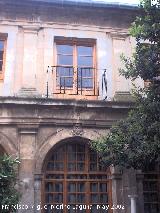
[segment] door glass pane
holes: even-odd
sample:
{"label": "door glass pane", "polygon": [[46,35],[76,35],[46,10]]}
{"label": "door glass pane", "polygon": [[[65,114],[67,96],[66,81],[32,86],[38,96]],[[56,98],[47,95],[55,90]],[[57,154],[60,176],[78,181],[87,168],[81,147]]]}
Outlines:
{"label": "door glass pane", "polygon": [[85,66],[83,67],[87,66],[85,67],[89,66],[87,67],[93,67],[93,58],[92,57],[84,56],[78,56],[78,67]]}
{"label": "door glass pane", "polygon": [[81,78],[79,78],[78,81],[78,87],[81,88],[81,87],[84,88],[93,88],[93,79],[83,79],[82,77],[82,81],[81,83]]}
{"label": "door glass pane", "polygon": [[[82,85],[82,88],[93,88],[93,71],[95,71],[91,68],[92,69],[88,68],[79,68],[78,71],[78,86],[80,89]],[[94,160],[95,162],[95,159]]]}
{"label": "door glass pane", "polygon": [[69,67],[71,68],[65,67],[58,67],[57,70],[57,75],[56,73],[57,79],[57,86],[68,87],[72,87],[73,85],[73,68]]}
{"label": "door glass pane", "polygon": [[58,55],[58,65],[64,65],[73,66],[73,57],[72,56],[64,55]]}
{"label": "door glass pane", "polygon": [[0,41],[0,51],[3,50],[4,50],[4,41]]}
{"label": "door glass pane", "polygon": [[0,51],[0,60],[3,60],[3,51]]}
{"label": "door glass pane", "polygon": [[0,71],[2,71],[2,61],[0,61]]}
{"label": "door glass pane", "polygon": [[93,68],[89,68],[85,67],[87,68],[79,68],[78,71],[78,76],[81,77],[81,76],[84,77],[93,77],[94,68],[93,70]]}
{"label": "door glass pane", "polygon": [[93,52],[93,47],[79,46],[77,48],[78,56],[83,55],[92,56]]}
{"label": "door glass pane", "polygon": [[69,45],[57,45],[57,53],[60,54],[68,54],[72,55],[73,53],[73,46]]}

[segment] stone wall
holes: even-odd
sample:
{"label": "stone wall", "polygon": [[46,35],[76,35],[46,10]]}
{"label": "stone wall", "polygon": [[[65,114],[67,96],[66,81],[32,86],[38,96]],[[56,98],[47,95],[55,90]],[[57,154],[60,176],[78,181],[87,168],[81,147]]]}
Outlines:
{"label": "stone wall", "polygon": [[[20,158],[19,175],[19,189],[22,195],[21,199],[21,203],[30,206],[30,210],[20,210],[20,212],[34,212],[34,208],[31,206],[40,204],[41,200],[41,183],[43,175],[42,168],[46,157],[48,153],[55,145],[64,140],[71,138],[79,138],[93,140],[103,135],[108,134],[110,126],[118,120],[125,117],[128,111],[128,109],[133,107],[132,103],[117,102],[91,101],[61,100],[32,99],[12,98],[2,98],[0,101],[0,107],[1,111],[0,122],[1,127],[0,136],[0,145],[5,148],[6,152],[12,155],[16,155]],[[130,202],[128,195],[137,192],[136,179],[135,172],[120,171],[119,169],[113,168],[111,169],[112,177],[112,199],[114,204],[122,204],[126,206],[126,210],[121,212],[130,213]]]}
{"label": "stone wall", "polygon": [[[49,4],[41,2],[41,3],[33,1],[20,1],[0,0],[0,33],[8,35],[7,39],[6,56],[4,79],[0,83],[0,96],[23,96],[25,92],[27,95],[34,96],[45,97],[47,92],[46,86],[47,76],[47,70],[48,66],[56,65],[56,44],[53,37],[58,36],[84,38],[91,38],[96,40],[96,60],[97,68],[96,73],[97,77],[96,82],[96,87],[99,93],[96,98],[102,100],[107,96],[107,100],[113,100],[115,94],[128,94],[132,88],[131,82],[123,77],[119,75],[119,68],[123,66],[119,56],[123,53],[127,56],[131,56],[131,54],[134,50],[135,43],[134,39],[129,36],[128,28],[138,12],[135,10],[120,8],[108,8],[98,7],[98,8],[89,6],[85,7],[81,6]],[[53,88],[55,88],[55,75],[50,72],[49,75],[49,97],[55,98],[57,97],[53,92]],[[102,88],[102,77],[105,68],[107,71],[107,77],[108,87],[107,94]],[[143,82],[139,79],[138,84],[143,86]],[[62,94],[60,98],[65,98]],[[89,99],[89,97],[84,98]]]}

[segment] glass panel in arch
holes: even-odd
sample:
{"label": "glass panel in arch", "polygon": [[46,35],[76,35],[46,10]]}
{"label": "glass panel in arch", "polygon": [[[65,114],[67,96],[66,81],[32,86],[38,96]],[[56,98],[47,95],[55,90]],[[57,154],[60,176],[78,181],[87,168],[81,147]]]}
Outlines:
{"label": "glass panel in arch", "polygon": [[68,194],[67,196],[67,200],[69,204],[76,203],[77,199],[76,198],[76,194],[75,193],[73,194]]}
{"label": "glass panel in arch", "polygon": [[55,162],[54,165],[54,170],[57,171],[63,171],[64,169],[64,163],[62,162]]}
{"label": "glass panel in arch", "polygon": [[99,204],[99,195],[96,193],[92,194],[90,196],[90,203],[95,203]]}
{"label": "glass panel in arch", "polygon": [[77,183],[77,192],[85,192],[85,183],[81,182],[79,183]]}
{"label": "glass panel in arch", "polygon": [[53,201],[53,194],[48,193],[47,195],[46,193],[45,202],[48,203],[52,203]]}
{"label": "glass panel in arch", "polygon": [[82,209],[77,209],[76,213],[86,213],[86,211],[83,207]]}
{"label": "glass panel in arch", "polygon": [[76,171],[76,163],[68,163],[67,168],[68,171]]}
{"label": "glass panel in arch", "polygon": [[81,204],[79,203],[85,203],[85,194],[83,193],[79,194],[77,194],[77,201],[76,199],[77,203]]}
{"label": "glass panel in arch", "polygon": [[96,213],[101,212],[99,211],[101,210],[97,209],[97,205],[92,205],[91,212],[92,213]]}
{"label": "glass panel in arch", "polygon": [[76,206],[74,205],[69,205],[68,209],[69,208],[68,210],[67,208],[67,213],[77,213]]}
{"label": "glass panel in arch", "polygon": [[71,144],[73,145],[67,145],[67,149],[68,153],[70,153],[74,152],[75,153],[77,151],[76,146],[76,144]]}
{"label": "glass panel in arch", "polygon": [[85,152],[84,154],[82,153],[78,153],[77,156],[77,161],[85,161]]}
{"label": "glass panel in arch", "polygon": [[98,183],[91,183],[90,186],[90,191],[93,192],[98,192]]}
{"label": "glass panel in arch", "polygon": [[79,145],[78,143],[77,148],[77,152],[83,152],[81,153],[85,152],[85,145]]}
{"label": "glass panel in arch", "polygon": [[48,162],[47,166],[47,170],[50,171],[54,169],[54,163],[52,162]]}
{"label": "glass panel in arch", "polygon": [[54,192],[63,192],[63,184],[61,183],[54,183]]}
{"label": "glass panel in arch", "polygon": [[63,194],[61,193],[57,193],[55,194],[54,194],[53,198],[53,202],[56,203],[62,203],[63,201]]}
{"label": "glass panel in arch", "polygon": [[74,183],[68,183],[68,189],[67,187],[68,191],[69,192],[76,192],[76,183],[72,182]]}
{"label": "glass panel in arch", "polygon": [[90,167],[89,170],[92,171],[97,171],[98,170],[97,165],[97,163],[90,163]]}
{"label": "glass panel in arch", "polygon": [[53,190],[53,183],[51,182],[47,182],[45,185],[45,191],[48,192],[52,192]]}
{"label": "glass panel in arch", "polygon": [[64,179],[64,175],[54,174],[47,174],[46,177],[46,179]]}
{"label": "glass panel in arch", "polygon": [[64,157],[63,152],[59,152],[61,151],[57,152],[56,152],[52,155],[51,160],[56,161],[63,161]]}
{"label": "glass panel in arch", "polygon": [[77,171],[84,171],[85,169],[85,164],[83,163],[77,163]]}
{"label": "glass panel in arch", "polygon": [[76,153],[74,152],[70,152],[72,153],[68,153],[68,161],[75,161],[76,159]]}
{"label": "glass panel in arch", "polygon": [[107,183],[100,183],[99,186],[99,191],[102,192],[107,192]]}
{"label": "glass panel in arch", "polygon": [[100,203],[104,204],[108,203],[108,195],[106,194],[100,194]]}
{"label": "glass panel in arch", "polygon": [[59,213],[63,213],[63,210],[61,209],[55,209],[53,210],[53,209],[52,205],[47,205],[47,210],[43,211],[46,213],[53,213],[53,212],[54,211],[54,213]]}

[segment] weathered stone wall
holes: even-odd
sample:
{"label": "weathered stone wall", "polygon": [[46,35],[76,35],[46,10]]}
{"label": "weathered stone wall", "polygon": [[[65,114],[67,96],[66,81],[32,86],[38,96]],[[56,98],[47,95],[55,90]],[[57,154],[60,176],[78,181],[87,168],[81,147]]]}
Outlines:
{"label": "weathered stone wall", "polygon": [[[103,101],[87,101],[65,100],[58,100],[10,98],[2,98],[0,101],[1,114],[0,119],[1,130],[0,135],[1,138],[0,145],[5,148],[7,153],[16,155],[20,158],[19,175],[20,191],[22,194],[21,203],[30,206],[30,210],[21,210],[18,212],[34,212],[34,208],[31,206],[40,204],[41,200],[41,183],[43,175],[42,168],[46,157],[49,151],[57,144],[63,140],[71,138],[75,138],[76,141],[79,138],[89,139],[92,140],[103,135],[108,134],[110,126],[118,120],[125,117],[128,111],[128,109],[132,107],[132,103],[109,102],[107,103]],[[130,201],[127,195],[138,192],[137,191],[135,171],[129,172],[125,171],[124,173],[117,169],[113,168],[111,169],[112,177],[112,199],[114,204],[122,204],[126,206],[126,210],[121,212],[130,213]]]}
{"label": "weathered stone wall", "polygon": [[[132,88],[131,82],[123,77],[119,75],[119,68],[122,67],[122,63],[119,58],[122,53],[129,57],[134,49],[135,43],[134,39],[129,36],[128,32],[128,28],[133,20],[137,12],[136,10],[117,8],[89,7],[57,4],[29,1],[20,1],[0,0],[0,33],[4,34],[8,34],[7,40],[6,55],[4,79],[0,83],[0,96],[20,96],[24,95],[23,92],[27,92],[35,96],[46,97],[46,92],[47,70],[48,66],[56,65],[56,44],[53,37],[58,36],[84,38],[91,38],[96,40],[96,56],[97,72],[96,87],[99,92],[98,99],[104,99],[106,94],[109,100],[113,100],[115,94],[128,94]],[[58,97],[53,92],[53,88],[55,88],[55,74],[49,73],[49,97]],[[105,68],[107,71],[107,77],[108,87],[107,94],[102,90],[102,75]],[[139,80],[138,84],[143,86],[143,82]],[[27,90],[20,91],[23,87]],[[66,98],[62,94],[60,98]]]}

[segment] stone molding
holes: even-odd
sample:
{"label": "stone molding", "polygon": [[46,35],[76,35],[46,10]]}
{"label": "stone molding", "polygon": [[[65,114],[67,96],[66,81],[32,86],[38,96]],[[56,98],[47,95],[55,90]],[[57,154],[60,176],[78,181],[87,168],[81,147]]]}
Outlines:
{"label": "stone molding", "polygon": [[21,124],[23,125],[18,125],[18,130],[20,134],[37,134],[39,126],[40,125],[35,125],[31,124],[27,125],[25,124]]}

